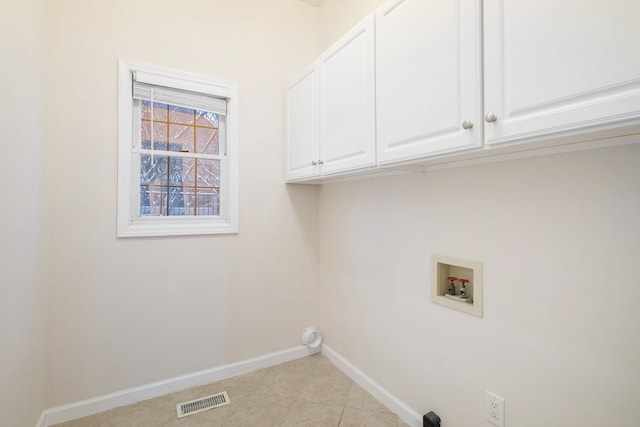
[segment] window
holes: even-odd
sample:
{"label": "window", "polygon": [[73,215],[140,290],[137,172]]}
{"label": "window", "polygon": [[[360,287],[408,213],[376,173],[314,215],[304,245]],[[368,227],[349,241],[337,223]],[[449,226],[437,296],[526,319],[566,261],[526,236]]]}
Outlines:
{"label": "window", "polygon": [[147,65],[120,59],[119,73],[118,198],[117,235],[122,237],[233,233],[238,232],[237,133],[237,86],[235,82]]}

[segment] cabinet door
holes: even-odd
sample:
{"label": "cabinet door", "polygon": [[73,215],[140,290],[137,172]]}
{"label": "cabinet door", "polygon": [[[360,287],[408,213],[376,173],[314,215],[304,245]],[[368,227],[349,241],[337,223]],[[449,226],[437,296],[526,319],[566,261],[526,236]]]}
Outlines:
{"label": "cabinet door", "polygon": [[376,10],[376,90],[378,162],[383,163],[413,159],[441,153],[476,147],[482,144],[481,55],[481,19],[480,0],[389,0]]}
{"label": "cabinet door", "polygon": [[638,21],[640,14],[640,2],[624,0],[592,1],[573,0],[484,0],[485,113],[494,113],[496,120],[485,125],[486,144],[493,144],[558,134],[568,134],[621,124],[640,115],[640,33]]}
{"label": "cabinet door", "polygon": [[375,165],[375,94],[374,71],[374,19],[372,14],[346,34],[320,57],[320,126],[321,174],[323,175]]}
{"label": "cabinet door", "polygon": [[318,162],[319,158],[318,131],[318,83],[317,62],[304,71],[288,90],[287,95],[288,166],[287,175],[287,180],[297,180],[317,176],[319,172]]}

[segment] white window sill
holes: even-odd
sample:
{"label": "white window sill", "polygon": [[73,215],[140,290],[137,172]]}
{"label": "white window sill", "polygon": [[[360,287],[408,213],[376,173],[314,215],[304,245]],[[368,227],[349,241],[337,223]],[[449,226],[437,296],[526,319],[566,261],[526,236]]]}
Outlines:
{"label": "white window sill", "polygon": [[118,230],[117,237],[146,237],[169,236],[198,235],[225,234],[238,234],[238,229],[237,225],[231,224],[223,219],[173,218],[145,218],[143,219],[134,219],[129,225]]}

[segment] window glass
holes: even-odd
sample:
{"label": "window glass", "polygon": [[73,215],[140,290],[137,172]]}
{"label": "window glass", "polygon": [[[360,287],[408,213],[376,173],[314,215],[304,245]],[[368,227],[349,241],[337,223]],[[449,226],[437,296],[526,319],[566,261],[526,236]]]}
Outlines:
{"label": "window glass", "polygon": [[[220,160],[198,158],[197,154],[219,155],[219,128],[221,117],[215,113],[165,104],[155,103],[152,109],[150,101],[142,100],[140,117],[141,139],[141,149],[150,149],[152,136],[154,141],[153,150],[196,154],[195,158],[188,158],[149,154],[141,155],[139,215],[144,216],[220,216]],[[161,114],[155,111],[160,108]]]}

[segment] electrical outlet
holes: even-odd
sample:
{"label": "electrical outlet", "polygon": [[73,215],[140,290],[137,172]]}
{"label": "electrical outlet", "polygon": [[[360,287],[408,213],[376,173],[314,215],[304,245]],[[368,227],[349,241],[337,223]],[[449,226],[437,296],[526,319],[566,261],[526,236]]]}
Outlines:
{"label": "electrical outlet", "polygon": [[487,390],[486,392],[487,404],[487,420],[495,425],[499,427],[504,427],[504,399]]}

